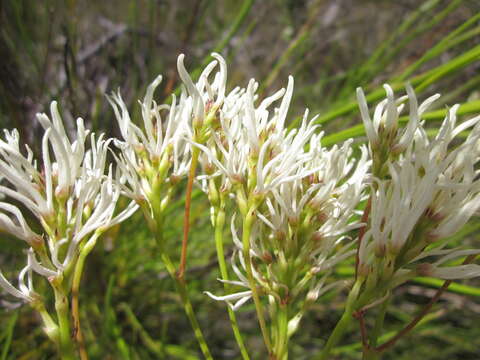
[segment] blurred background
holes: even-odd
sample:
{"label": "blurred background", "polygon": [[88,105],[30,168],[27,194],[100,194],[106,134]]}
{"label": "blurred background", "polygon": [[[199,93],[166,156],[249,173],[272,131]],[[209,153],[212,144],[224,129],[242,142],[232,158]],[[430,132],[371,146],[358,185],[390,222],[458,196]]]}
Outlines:
{"label": "blurred background", "polygon": [[[137,100],[143,97],[147,85],[160,73],[165,77],[156,94],[157,103],[166,102],[179,85],[175,64],[178,54],[186,53],[186,67],[195,77],[209,60],[212,50],[221,53],[228,62],[228,87],[246,86],[250,77],[259,80],[261,95],[265,96],[286,85],[288,74],[295,77],[295,90],[290,115],[292,127],[307,106],[318,118],[327,134],[324,145],[331,145],[354,135],[362,142],[362,131],[354,96],[356,86],[362,86],[373,104],[384,95],[381,85],[387,81],[401,94],[406,81],[411,82],[421,100],[437,92],[444,95],[427,118],[434,126],[442,119],[447,104],[462,103],[460,114],[480,113],[480,2],[476,0],[369,0],[224,0],[120,0],[108,1],[66,0],[0,0],[0,127],[17,128],[25,142],[38,149],[42,133],[35,117],[36,112],[47,112],[50,100],[57,99],[68,127],[76,117],[84,118],[89,128],[117,137],[119,132],[105,95],[120,88],[136,122],[140,114]],[[139,215],[107,235],[88,260],[81,293],[82,321],[91,359],[199,359],[197,346],[172,284],[155,251],[155,246]],[[480,282],[469,281],[468,285],[459,285],[445,295],[424,324],[398,344],[384,359],[480,359]],[[199,319],[216,359],[237,359],[238,354],[224,304],[214,302],[201,293],[206,290],[222,294],[208,219],[208,203],[196,192],[192,211],[194,224],[189,252],[190,287]],[[27,306],[11,310],[0,306],[0,359],[52,359],[56,353],[38,326],[40,321]],[[335,292],[323,297],[304,319],[301,330],[292,340],[292,359],[309,359],[322,345],[337,319],[344,304],[344,292]],[[420,281],[400,287],[387,320],[387,330],[399,329],[431,297],[439,283]],[[10,280],[24,264],[23,243],[1,236],[0,268]],[[252,306],[246,306],[238,316],[254,359],[264,359],[263,347]],[[183,204],[181,193],[171,212],[171,220],[167,235],[172,256],[178,258]],[[359,359],[359,332],[353,330],[347,346],[337,349],[337,359]],[[477,218],[457,238],[465,243],[476,242]],[[352,276],[347,263],[335,276]],[[0,292],[0,301],[5,305],[8,301]]]}

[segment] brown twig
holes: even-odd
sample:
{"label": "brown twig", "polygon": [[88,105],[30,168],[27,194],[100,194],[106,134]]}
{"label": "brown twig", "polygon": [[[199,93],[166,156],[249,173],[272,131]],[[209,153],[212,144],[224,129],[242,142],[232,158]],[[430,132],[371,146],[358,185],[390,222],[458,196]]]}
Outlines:
{"label": "brown twig", "polygon": [[72,306],[73,330],[73,335],[76,341],[80,357],[81,360],[88,360],[88,355],[86,350],[85,341],[81,330],[79,310],[79,301],[78,297],[79,293],[79,289],[76,287],[72,289]]}
{"label": "brown twig", "polygon": [[369,344],[368,343],[368,338],[366,326],[364,318],[364,312],[363,310],[359,310],[353,314],[353,317],[357,319],[359,321],[361,336],[362,345],[364,350],[370,348]]}
{"label": "brown twig", "polygon": [[[452,282],[452,280],[447,280],[432,298],[426,306],[422,310],[412,321],[396,334],[393,338],[381,345],[372,349],[377,352],[382,352],[386,350],[390,347],[394,345],[397,341],[411,331],[424,317],[431,309],[433,305],[437,302],[442,295],[447,289]],[[463,265],[471,263],[475,259],[477,255],[470,255],[464,260]]]}
{"label": "brown twig", "polygon": [[[186,275],[195,275],[196,277],[200,277],[204,276],[210,271],[218,267],[218,260],[216,256],[212,256],[206,264],[200,265],[192,266],[184,270]],[[170,274],[166,271],[161,271],[163,272],[158,273],[157,279],[163,280],[169,278]],[[230,258],[233,253],[233,249],[228,249],[225,254],[225,258]]]}
{"label": "brown twig", "polygon": [[357,279],[358,275],[358,271],[360,260],[360,258],[359,253],[362,240],[366,232],[367,224],[371,208],[371,196],[370,196],[367,203],[363,213],[362,215],[361,222],[365,224],[359,229],[358,238],[358,243],[356,255],[355,272],[355,280]]}
{"label": "brown twig", "polygon": [[180,264],[178,274],[177,276],[180,281],[184,281],[185,270],[186,266],[187,248],[189,231],[190,227],[190,213],[192,192],[193,186],[199,154],[199,150],[196,148],[194,148],[191,161],[186,192],[185,199],[184,223],[183,230],[183,234],[181,254]]}

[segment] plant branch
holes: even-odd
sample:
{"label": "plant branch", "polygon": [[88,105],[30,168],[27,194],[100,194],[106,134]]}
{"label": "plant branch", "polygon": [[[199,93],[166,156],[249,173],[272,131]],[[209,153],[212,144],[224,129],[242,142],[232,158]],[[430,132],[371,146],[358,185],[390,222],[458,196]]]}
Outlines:
{"label": "plant branch", "polygon": [[[225,259],[224,249],[223,242],[223,232],[225,221],[225,211],[219,207],[216,213],[214,228],[215,228],[215,240],[218,260],[221,276],[223,280],[228,280],[229,278],[227,267]],[[243,341],[241,333],[239,329],[238,324],[235,313],[228,305],[227,307],[228,313],[232,329],[237,343],[239,347],[242,359],[246,360],[250,359],[248,352]],[[230,286],[228,283],[224,282],[224,288],[226,292],[229,292]]]}
{"label": "plant branch", "polygon": [[188,239],[190,224],[190,216],[191,202],[193,183],[195,175],[198,162],[199,154],[199,149],[193,146],[192,153],[192,157],[188,179],[186,192],[185,199],[185,203],[184,222],[181,255],[179,270],[177,276],[180,281],[185,281],[184,277],[185,275],[186,262],[187,252]]}
{"label": "plant branch", "polygon": [[72,315],[74,328],[73,332],[77,345],[81,360],[88,360],[88,356],[85,345],[83,334],[81,329],[79,309],[79,292],[80,284],[86,258],[93,249],[100,234],[97,231],[87,242],[81,250],[76,264],[73,277],[71,294],[72,300]]}
{"label": "plant branch", "polygon": [[[74,360],[76,359],[73,342],[72,343],[71,332],[70,320],[69,307],[69,302],[63,288],[63,284],[60,283],[56,284],[52,284],[54,290],[55,298],[55,307],[57,315],[58,320],[59,332],[59,344],[59,355],[62,360]],[[54,283],[60,279],[53,279]]]}
{"label": "plant branch", "polygon": [[154,232],[156,243],[160,246],[161,258],[170,276],[174,281],[177,292],[180,296],[185,312],[189,320],[200,348],[206,360],[213,360],[212,356],[194,312],[193,307],[190,301],[186,284],[184,280],[182,280],[177,276],[174,265],[168,254],[165,252],[164,248],[163,229],[162,224],[163,220],[161,216],[157,216],[157,224],[156,231]]}
{"label": "plant branch", "polygon": [[[436,303],[452,282],[452,280],[446,280],[443,285],[432,298],[429,302],[415,318],[407,325],[401,330],[391,339],[385,343],[373,349],[378,352],[382,352],[386,350],[392,346],[400,339],[411,331],[428,313],[431,309],[434,304]],[[473,262],[477,255],[469,255],[463,263],[464,265]]]}
{"label": "plant branch", "polygon": [[315,359],[322,360],[328,360],[332,349],[336,346],[343,336],[352,320],[354,311],[358,296],[362,283],[358,281],[354,284],[348,296],[348,297],[343,315],[337,323],[334,329],[330,335],[323,349]]}
{"label": "plant branch", "polygon": [[361,340],[364,351],[369,347],[368,340],[368,338],[366,326],[364,318],[364,312],[363,310],[359,310],[353,314],[353,318],[354,317],[359,321],[361,337]]}
{"label": "plant branch", "polygon": [[164,252],[162,254],[162,259],[166,267],[175,283],[176,289],[181,299],[186,314],[189,320],[194,331],[195,336],[198,342],[205,359],[210,360],[214,360],[210,352],[207,344],[199,324],[197,320],[191,303],[189,298],[186,284],[183,280],[177,277],[175,273],[175,268],[169,256]]}

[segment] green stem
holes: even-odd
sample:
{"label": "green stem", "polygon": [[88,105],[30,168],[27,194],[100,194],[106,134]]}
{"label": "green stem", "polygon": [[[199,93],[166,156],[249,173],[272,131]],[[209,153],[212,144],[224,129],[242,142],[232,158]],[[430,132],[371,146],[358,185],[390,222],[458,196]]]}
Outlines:
{"label": "green stem", "polygon": [[343,335],[347,329],[352,320],[352,316],[353,312],[352,309],[345,309],[345,311],[335,327],[329,338],[320,355],[318,358],[320,360],[325,360],[329,359],[330,352],[333,348],[340,340]]}
{"label": "green stem", "polygon": [[382,352],[375,350],[378,343],[378,340],[381,334],[383,327],[385,317],[388,307],[390,301],[390,297],[387,297],[382,303],[378,311],[372,331],[370,333],[369,339],[369,343],[367,347],[364,347],[363,352],[362,360],[377,360],[381,359]]}
{"label": "green stem", "polygon": [[194,313],[192,305],[189,298],[186,284],[183,278],[177,277],[176,269],[168,254],[165,252],[165,245],[163,237],[163,214],[158,212],[155,216],[156,228],[154,229],[155,239],[161,255],[162,260],[171,278],[174,280],[177,292],[180,296],[181,301],[184,307],[184,310],[189,320],[198,343],[206,360],[213,360],[199,324]]}
{"label": "green stem", "polygon": [[375,347],[377,346],[378,338],[381,334],[383,327],[385,317],[390,301],[390,296],[388,296],[383,302],[380,307],[378,311],[378,313],[375,320],[374,326],[370,334],[370,346]]}
{"label": "green stem", "polygon": [[61,287],[61,283],[58,287],[54,285],[55,303],[55,307],[57,315],[58,320],[59,332],[59,355],[62,360],[73,360],[77,359],[71,334],[71,330],[69,306],[69,302],[67,297],[64,291]]}
{"label": "green stem", "polygon": [[358,294],[362,283],[358,280],[353,287],[348,297],[344,312],[342,316],[338,322],[326,343],[322,351],[316,359],[321,360],[328,360],[331,352],[335,346],[339,343],[344,334],[347,330],[353,318],[353,313],[355,309],[355,304],[358,297]]}
{"label": "green stem", "polygon": [[176,288],[181,300],[184,307],[184,310],[189,320],[193,330],[198,343],[205,358],[209,360],[214,360],[210,352],[207,344],[199,324],[197,320],[191,303],[188,294],[186,283],[177,277],[175,267],[169,256],[164,252],[162,254],[162,259],[172,279],[174,280]]}
{"label": "green stem", "polygon": [[[216,215],[215,220],[214,229],[215,227],[215,239],[217,255],[220,271],[221,276],[223,280],[228,280],[229,278],[227,267],[225,259],[223,241],[223,233],[225,221],[225,211],[219,208]],[[241,353],[242,359],[246,360],[250,359],[242,337],[234,311],[229,305],[227,308],[231,326],[237,343],[239,347]],[[230,291],[230,286],[228,283],[224,283],[224,288],[227,293]]]}
{"label": "green stem", "polygon": [[72,283],[72,315],[74,326],[74,330],[75,338],[80,356],[81,360],[87,360],[88,356],[80,323],[79,304],[79,291],[81,279],[86,259],[96,244],[97,240],[100,235],[100,232],[95,232],[93,236],[89,239],[80,251],[78,259],[75,266]]}
{"label": "green stem", "polygon": [[58,326],[52,318],[46,309],[42,302],[36,302],[32,303],[32,307],[40,314],[44,327],[43,329],[50,340],[58,346],[59,342],[59,330]]}
{"label": "green stem", "polygon": [[416,92],[421,92],[430,85],[440,79],[462,67],[463,67],[475,61],[477,61],[480,55],[480,45],[478,45],[467,51],[461,55],[445,64],[442,65],[435,69],[436,71],[433,73],[419,85],[415,87]]}
{"label": "green stem", "polygon": [[143,327],[128,304],[126,303],[119,303],[119,309],[123,311],[126,316],[127,321],[128,321],[136,333],[138,333],[140,338],[147,349],[149,350],[160,358],[165,358],[166,355],[164,350],[164,345],[160,342],[155,341],[148,333]]}
{"label": "green stem", "polygon": [[250,240],[254,217],[253,212],[255,208],[250,208],[247,212],[243,222],[242,242],[243,246],[243,255],[245,263],[248,281],[252,292],[252,296],[255,306],[257,315],[263,338],[269,354],[271,354],[272,348],[264,316],[263,309],[259,296],[256,283],[253,274],[253,267],[250,255]]}
{"label": "green stem", "polygon": [[449,49],[470,38],[476,35],[478,27],[474,28],[473,31],[468,32],[458,36],[463,30],[473,24],[480,18],[480,14],[478,14],[473,17],[467,20],[466,22],[443,38],[434,46],[425,53],[422,57],[412,64],[406,68],[402,74],[398,77],[392,80],[395,82],[399,81],[403,81],[413,74],[418,68],[428,61],[438,56]]}
{"label": "green stem", "polygon": [[289,311],[288,304],[280,304],[277,309],[276,325],[277,329],[277,335],[275,339],[274,349],[273,351],[274,359],[279,360],[288,360],[288,344],[289,340],[288,333],[288,323]]}

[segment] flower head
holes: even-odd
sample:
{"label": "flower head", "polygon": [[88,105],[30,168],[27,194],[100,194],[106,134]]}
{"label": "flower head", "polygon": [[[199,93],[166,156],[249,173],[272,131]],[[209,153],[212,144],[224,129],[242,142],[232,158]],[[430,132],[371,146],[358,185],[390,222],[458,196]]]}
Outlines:
{"label": "flower head", "polygon": [[[42,165],[38,166],[32,151],[27,147],[25,156],[20,150],[18,131],[5,132],[5,140],[0,140],[0,167],[7,183],[0,186],[0,193],[20,204],[19,206],[0,201],[0,229],[26,242],[30,248],[28,252],[28,264],[20,274],[18,291],[1,275],[0,286],[14,296],[30,302],[33,298],[29,295],[33,290],[31,276],[32,272],[48,278],[59,276],[75,260],[79,244],[92,236],[98,237],[102,232],[126,218],[136,209],[135,204],[131,204],[119,214],[114,216],[116,204],[121,192],[113,178],[111,166],[106,175],[106,157],[109,140],[104,140],[102,135],[97,140],[93,133],[90,137],[90,149],[86,150],[87,134],[82,119],[77,119],[77,137],[72,143],[66,133],[55,102],[51,106],[52,121],[45,113],[37,116],[45,131],[42,142]],[[22,207],[30,210],[42,226],[43,231],[39,233],[33,231],[22,213]],[[42,263],[37,260],[38,254],[42,254]],[[26,275],[29,279],[26,286],[24,279]]]}
{"label": "flower head", "polygon": [[[376,277],[378,281],[389,281],[390,277],[397,278],[396,284],[409,278],[406,274],[417,264],[419,273],[427,274],[445,279],[466,278],[480,274],[476,265],[465,265],[458,268],[452,267],[450,274],[447,268],[438,266],[456,257],[465,256],[465,251],[457,248],[448,248],[448,237],[457,232],[472,216],[480,207],[480,188],[475,165],[479,157],[478,146],[480,139],[480,117],[476,117],[456,126],[456,112],[459,106],[454,106],[449,111],[438,133],[433,139],[429,139],[423,126],[419,125],[414,137],[405,152],[396,159],[387,163],[387,175],[385,179],[376,179],[371,188],[371,196],[372,208],[370,218],[370,227],[363,238],[360,250],[360,268],[363,275],[370,278]],[[471,129],[466,141],[453,148],[455,136],[468,129]],[[410,271],[410,277],[416,275],[415,271]],[[466,250],[470,254],[477,250]]]}
{"label": "flower head", "polygon": [[[306,301],[311,301],[338,284],[326,281],[326,277],[338,263],[351,256],[354,252],[348,233],[361,225],[354,218],[358,203],[362,200],[365,181],[370,165],[367,148],[362,146],[360,161],[354,159],[350,141],[341,146],[328,149],[321,147],[322,134],[314,134],[318,127],[306,110],[300,128],[288,131],[285,126],[293,89],[293,78],[289,77],[287,89],[280,90],[256,105],[258,84],[252,80],[245,89],[236,89],[225,96],[224,105],[218,109],[220,125],[205,144],[194,143],[203,153],[203,167],[209,171],[199,178],[210,199],[213,215],[231,198],[239,215],[232,217],[231,233],[236,252],[231,263],[238,279],[221,281],[244,288],[240,292],[219,296],[207,292],[213,299],[225,301],[235,310],[250,299],[254,291],[268,297],[271,304],[291,304],[299,313],[292,319],[297,325],[302,313],[302,304]],[[218,196],[223,196],[223,202],[218,202]]]}
{"label": "flower head", "polygon": [[[372,154],[373,162],[373,174],[378,177],[381,177],[385,171],[384,164],[407,149],[411,144],[418,127],[419,127],[422,115],[435,100],[439,98],[438,94],[432,96],[419,105],[413,89],[409,84],[406,86],[407,96],[395,99],[393,89],[386,83],[384,87],[387,97],[376,106],[372,120],[369,111],[366,98],[361,88],[357,88],[357,97],[362,118]],[[409,105],[409,118],[406,126],[403,130],[399,129],[399,117],[404,107],[403,101],[408,97]]]}

